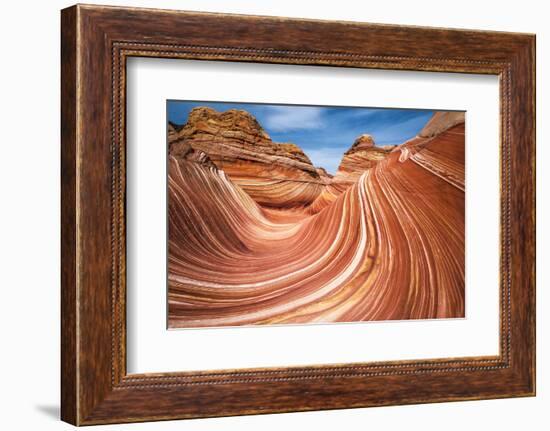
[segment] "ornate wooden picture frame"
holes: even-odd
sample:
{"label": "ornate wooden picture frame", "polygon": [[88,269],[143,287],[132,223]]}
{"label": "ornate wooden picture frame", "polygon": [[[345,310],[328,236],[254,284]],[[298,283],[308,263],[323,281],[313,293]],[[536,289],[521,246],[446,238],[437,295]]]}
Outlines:
{"label": "ornate wooden picture frame", "polygon": [[[61,45],[62,167],[62,346],[61,417],[66,422],[81,425],[360,407],[527,396],[535,395],[535,35],[356,23],[78,5],[62,11]],[[470,73],[498,75],[500,84],[501,217],[500,224],[500,355],[494,356],[255,369],[144,374],[128,374],[126,370],[126,262],[125,258],[126,124],[126,60],[135,56],[164,58],[303,65],[326,65],[353,68]]]}

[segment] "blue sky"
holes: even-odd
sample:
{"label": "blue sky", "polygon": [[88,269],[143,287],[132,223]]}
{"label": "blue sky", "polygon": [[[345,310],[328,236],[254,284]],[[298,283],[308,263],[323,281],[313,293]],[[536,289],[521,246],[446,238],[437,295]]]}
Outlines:
{"label": "blue sky", "polygon": [[169,100],[167,108],[168,120],[178,124],[184,124],[191,109],[200,106],[208,106],[221,112],[231,109],[243,109],[255,116],[258,121],[275,142],[291,142],[301,147],[315,166],[325,168],[328,172],[335,174],[343,154],[359,135],[367,133],[374,137],[376,145],[387,145],[400,144],[416,135],[423,127],[435,111],[429,110],[369,108],[357,107],[343,107],[263,104],[221,102],[177,101]]}

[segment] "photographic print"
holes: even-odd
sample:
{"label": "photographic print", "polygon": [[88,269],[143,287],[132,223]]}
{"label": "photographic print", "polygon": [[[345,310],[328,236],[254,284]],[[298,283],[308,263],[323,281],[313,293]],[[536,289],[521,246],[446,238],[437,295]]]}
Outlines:
{"label": "photographic print", "polygon": [[379,321],[390,320],[465,318],[465,112],[459,111],[291,105],[169,100],[167,104],[168,240],[168,328],[179,328]]}

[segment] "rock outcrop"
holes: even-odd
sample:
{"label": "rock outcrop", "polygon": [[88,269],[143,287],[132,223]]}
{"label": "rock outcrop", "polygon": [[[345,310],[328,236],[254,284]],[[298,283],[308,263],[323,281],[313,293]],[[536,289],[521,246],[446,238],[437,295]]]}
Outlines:
{"label": "rock outcrop", "polygon": [[207,107],[194,108],[189,115],[187,123],[181,127],[173,126],[169,133],[170,154],[177,154],[181,146],[190,146],[207,154],[214,164],[221,169],[236,183],[258,202],[266,206],[277,208],[282,207],[305,207],[315,200],[323,190],[323,181],[308,157],[297,145],[290,143],[275,143],[252,115],[245,111],[232,109],[222,113]]}
{"label": "rock outcrop", "polygon": [[355,140],[350,149],[345,152],[336,174],[331,183],[333,192],[338,193],[343,191],[357,181],[364,171],[373,167],[380,161],[384,159],[396,147],[392,146],[379,147],[375,145],[374,139],[371,135],[365,134],[360,136]]}
{"label": "rock outcrop", "polygon": [[375,145],[374,138],[368,134],[364,134],[359,136],[345,154],[352,154],[358,152],[372,149]]}
{"label": "rock outcrop", "polygon": [[173,157],[178,161],[187,161],[197,163],[207,168],[217,168],[208,155],[202,151],[194,148],[189,144],[185,143],[181,143],[181,144],[172,148],[172,152],[169,154]]}
{"label": "rock outcrop", "polygon": [[440,111],[435,113],[421,131],[418,136],[422,138],[430,138],[438,135],[454,126],[465,123],[465,111]]}
{"label": "rock outcrop", "polygon": [[410,158],[414,162],[422,166],[426,169],[464,191],[465,187],[465,112],[436,112],[417,136],[398,147],[400,154],[400,160],[403,161]]}
{"label": "rock outcrop", "polygon": [[333,179],[333,175],[332,175],[325,170],[325,169],[321,167],[317,167],[316,170],[319,176],[322,183],[326,185],[330,184],[331,183]]}

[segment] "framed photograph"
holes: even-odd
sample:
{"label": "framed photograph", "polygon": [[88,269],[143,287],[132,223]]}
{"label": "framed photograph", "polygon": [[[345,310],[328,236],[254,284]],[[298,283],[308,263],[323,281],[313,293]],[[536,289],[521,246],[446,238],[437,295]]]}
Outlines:
{"label": "framed photograph", "polygon": [[523,34],[81,5],[62,10],[62,156],[62,420],[82,425],[528,396],[535,396],[535,35]]}

